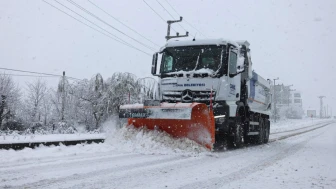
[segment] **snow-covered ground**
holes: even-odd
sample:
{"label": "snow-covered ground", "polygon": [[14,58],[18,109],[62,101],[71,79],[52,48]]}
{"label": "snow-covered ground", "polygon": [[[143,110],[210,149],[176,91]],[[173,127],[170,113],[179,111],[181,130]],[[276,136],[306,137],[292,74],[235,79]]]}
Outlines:
{"label": "snow-covered ground", "polygon": [[[132,128],[115,129],[111,123],[106,125],[110,128],[105,143],[88,145],[40,147],[35,149],[25,149],[20,151],[8,150],[0,150],[0,188],[271,188],[336,188],[336,123],[325,125],[331,120],[310,121],[312,120],[295,120],[288,122],[283,121],[272,125],[271,136],[272,141],[268,144],[221,152],[210,152],[192,141],[185,139],[174,139],[163,133],[155,131],[139,130]],[[291,137],[278,140],[282,136],[291,136]]]}
{"label": "snow-covered ground", "polygon": [[271,122],[271,128],[270,132],[273,133],[281,132],[285,131],[292,130],[300,128],[307,127],[328,121],[330,120],[326,119],[317,119],[305,118],[303,119],[291,119],[279,120],[276,122]]}

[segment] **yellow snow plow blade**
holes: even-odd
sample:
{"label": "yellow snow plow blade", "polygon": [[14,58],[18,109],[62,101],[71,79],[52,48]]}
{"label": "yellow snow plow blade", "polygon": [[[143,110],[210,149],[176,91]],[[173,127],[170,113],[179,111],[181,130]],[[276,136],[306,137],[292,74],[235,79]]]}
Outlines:
{"label": "yellow snow plow blade", "polygon": [[128,125],[132,125],[137,128],[141,127],[145,127],[152,130],[157,129],[164,131],[168,133],[174,137],[181,138],[185,137],[195,141],[211,150],[213,149],[213,145],[215,141],[215,122],[213,114],[213,111],[208,108],[205,104],[197,103],[162,103],[158,106],[145,106],[141,104],[131,105],[123,105],[120,107],[119,118],[128,118]]}

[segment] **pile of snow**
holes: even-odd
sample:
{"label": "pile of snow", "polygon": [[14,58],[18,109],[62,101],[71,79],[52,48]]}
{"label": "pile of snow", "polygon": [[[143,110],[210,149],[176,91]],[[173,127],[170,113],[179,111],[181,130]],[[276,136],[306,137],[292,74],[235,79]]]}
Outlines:
{"label": "pile of snow", "polygon": [[194,155],[198,155],[201,153],[208,153],[209,150],[194,141],[190,140],[186,138],[174,138],[168,134],[162,131],[154,130],[149,130],[145,128],[137,128],[130,126],[118,128],[113,120],[109,122],[105,123],[104,128],[110,128],[106,135],[107,137],[104,143],[118,151],[133,152],[144,154],[171,154]]}

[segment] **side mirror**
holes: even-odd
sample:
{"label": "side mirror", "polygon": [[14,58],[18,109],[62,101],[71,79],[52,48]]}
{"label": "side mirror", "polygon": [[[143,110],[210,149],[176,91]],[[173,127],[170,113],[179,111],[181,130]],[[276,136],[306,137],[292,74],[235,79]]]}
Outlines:
{"label": "side mirror", "polygon": [[156,53],[153,55],[152,64],[151,73],[152,75],[156,75],[157,65],[158,53]]}

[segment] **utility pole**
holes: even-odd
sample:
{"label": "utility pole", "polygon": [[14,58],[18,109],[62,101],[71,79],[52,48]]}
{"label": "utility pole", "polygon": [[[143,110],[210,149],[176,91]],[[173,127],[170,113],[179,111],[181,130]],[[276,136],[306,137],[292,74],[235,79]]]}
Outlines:
{"label": "utility pole", "polygon": [[273,87],[274,95],[274,120],[276,123],[276,100],[275,87],[275,80],[279,80],[279,77],[275,78],[277,79],[273,79],[274,81],[274,89]]}
{"label": "utility pole", "polygon": [[295,89],[293,90],[290,89],[291,86],[294,86],[292,85],[294,84],[290,85],[288,87],[288,106],[289,108],[291,94],[291,91],[295,91]]}
{"label": "utility pole", "polygon": [[180,17],[180,20],[168,20],[167,22],[168,26],[167,31],[167,36],[165,37],[167,41],[172,38],[187,37],[189,36],[189,32],[187,31],[186,30],[186,35],[179,35],[179,34],[177,31],[176,36],[170,36],[170,32],[171,24],[175,23],[180,22],[182,21],[183,17]]}
{"label": "utility pole", "polygon": [[325,98],[325,96],[318,96],[319,99],[320,97],[320,118],[324,117],[322,116],[323,114],[323,98]]}
{"label": "utility pole", "polygon": [[62,82],[62,103],[61,116],[61,120],[64,121],[64,117],[65,103],[65,71],[63,71]]}
{"label": "utility pole", "polygon": [[1,98],[0,109],[0,129],[2,129],[2,125],[3,115],[5,109],[6,101],[6,96],[5,95],[1,95],[2,100]]}

